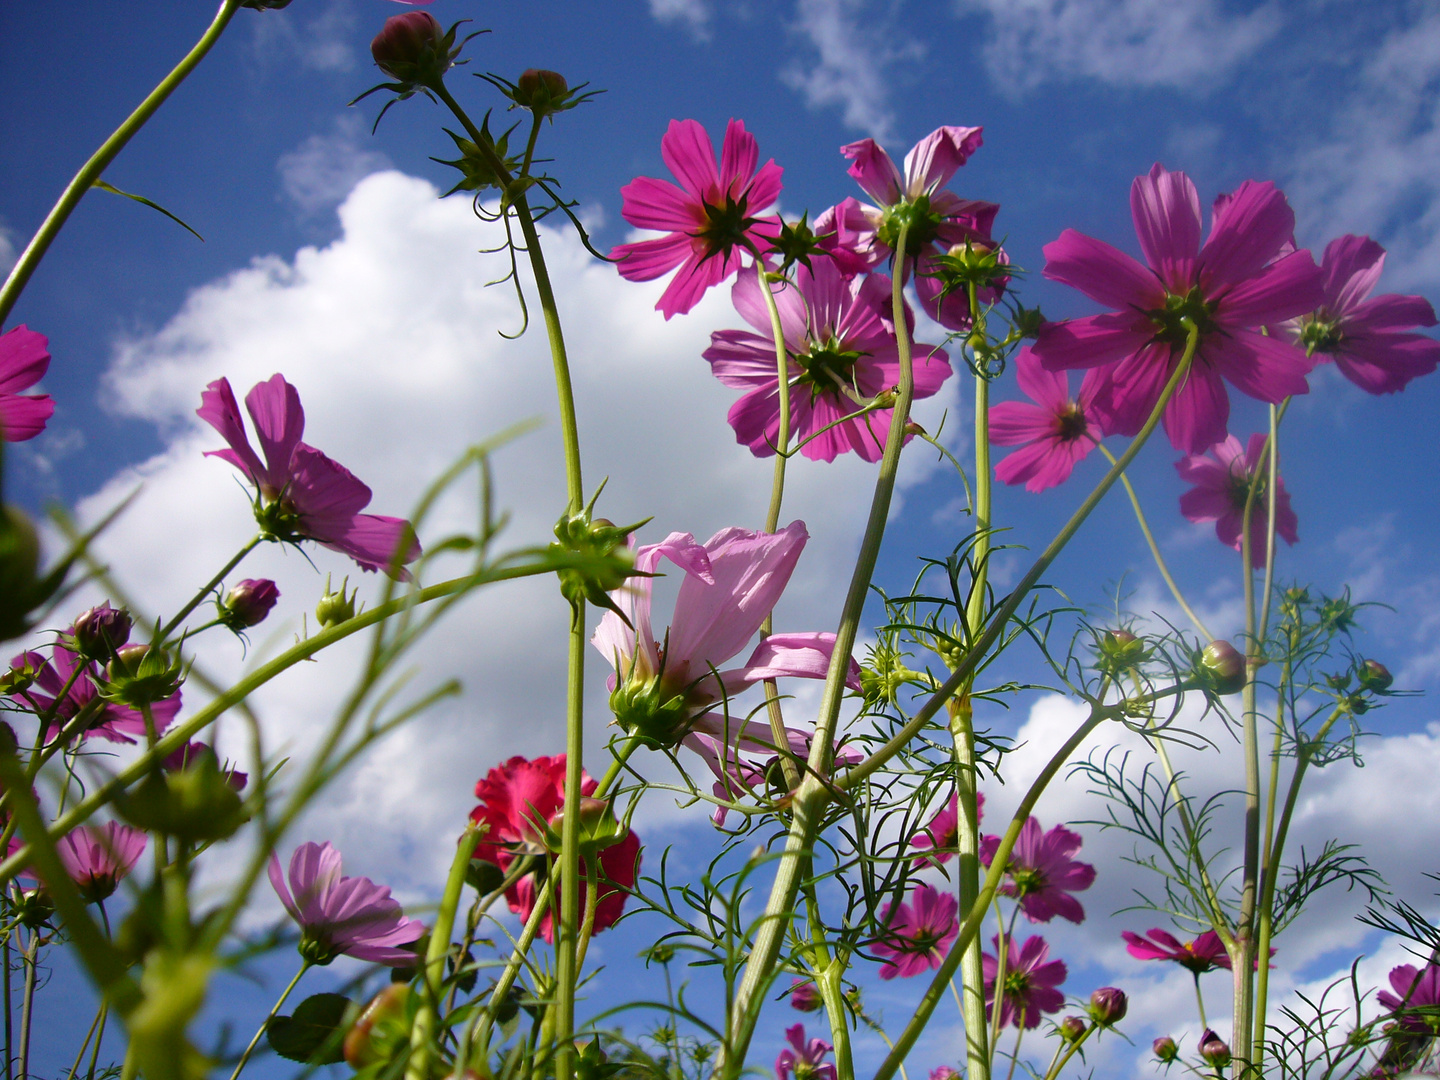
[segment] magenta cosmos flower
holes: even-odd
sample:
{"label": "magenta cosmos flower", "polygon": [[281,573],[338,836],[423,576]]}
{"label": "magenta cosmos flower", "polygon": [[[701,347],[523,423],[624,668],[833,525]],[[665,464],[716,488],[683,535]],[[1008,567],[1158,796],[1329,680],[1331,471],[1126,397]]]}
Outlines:
{"label": "magenta cosmos flower", "polygon": [[[46,737],[52,736],[97,696],[96,683],[102,676],[94,663],[83,661],[62,644],[51,647],[49,659],[39,652],[24,652],[12,660],[12,671],[27,670],[33,674],[33,683],[27,688],[10,695],[12,700],[39,715],[51,715]],[[111,742],[132,744],[146,735],[146,724],[142,712],[117,703],[105,702],[93,716],[83,735],[95,735]],[[163,731],[172,723],[181,707],[181,693],[178,689],[169,697],[151,704],[150,710],[157,731]]]}
{"label": "magenta cosmos flower", "polygon": [[[1268,467],[1264,450],[1267,436],[1261,432],[1252,435],[1244,452],[1235,436],[1229,436],[1212,447],[1209,454],[1187,456],[1175,464],[1182,480],[1195,485],[1180,497],[1180,508],[1184,517],[1193,522],[1215,521],[1217,538],[1237,551],[1241,549],[1244,512],[1249,487],[1258,470],[1261,480],[1251,507],[1252,565],[1257,568],[1265,564],[1268,523],[1268,497],[1265,490]],[[1298,541],[1298,522],[1282,479],[1277,477],[1276,506],[1276,533],[1291,545]]]}
{"label": "magenta cosmos flower", "polygon": [[67,874],[77,886],[86,904],[102,901],[113,894],[118,884],[131,870],[145,850],[147,839],[143,831],[111,821],[103,826],[82,825],[58,840],[56,844],[56,852]]}
{"label": "magenta cosmos flower", "polygon": [[1034,494],[1067,481],[1075,466],[1102,440],[1104,434],[1093,406],[1104,380],[1099,369],[1087,370],[1077,397],[1070,396],[1068,377],[1064,373],[1048,371],[1028,346],[1016,358],[1017,385],[1036,403],[1004,402],[992,406],[989,413],[990,441],[999,446],[1022,446],[996,465],[996,477],[1006,484],[1023,484]]}
{"label": "magenta cosmos flower", "polygon": [[[922,830],[910,837],[910,848],[929,851],[914,860],[915,867],[920,868],[929,865],[938,866],[955,857],[958,849],[960,816],[958,804],[958,792],[953,792],[949,801]],[[982,820],[985,797],[983,793],[977,792],[977,823]]]}
{"label": "magenta cosmos flower", "polygon": [[[1043,1013],[1055,1013],[1064,1006],[1064,996],[1057,988],[1067,977],[1067,968],[1062,960],[1048,961],[1048,946],[1041,936],[1031,936],[1020,946],[1013,936],[1006,941],[1007,956],[1000,998],[1000,1025],[1029,1029],[1037,1027]],[[999,964],[996,955],[987,952],[981,955],[987,1014],[993,1018]],[[999,937],[993,939],[998,955]]]}
{"label": "magenta cosmos flower", "polygon": [[1167,405],[1163,423],[1174,447],[1197,454],[1224,438],[1230,411],[1226,381],[1251,397],[1273,403],[1306,391],[1309,363],[1302,350],[1287,341],[1261,334],[1258,329],[1314,310],[1322,302],[1321,275],[1308,251],[1293,251],[1294,213],[1274,184],[1249,181],[1215,202],[1210,233],[1201,245],[1201,214],[1196,188],[1183,172],[1170,173],[1158,164],[1132,184],[1131,208],[1146,266],[1106,243],[1069,229],[1045,248],[1045,277],[1072,286],[1114,312],[1042,326],[1034,351],[1050,370],[1104,367],[1106,380],[1099,402],[1107,431],[1132,436],[1143,426],[1184,352],[1188,322],[1201,328],[1192,370]]}
{"label": "magenta cosmos flower", "polygon": [[[1006,867],[1007,880],[999,887],[1000,894],[1017,898],[1022,911],[1031,922],[1048,922],[1057,915],[1077,924],[1085,919],[1084,908],[1070,893],[1088,889],[1095,880],[1094,866],[1072,859],[1084,842],[1079,834],[1058,825],[1044,833],[1038,819],[1031,816],[1022,828]],[[1000,842],[1000,837],[983,837],[980,855],[982,862],[989,867]]]}
{"label": "magenta cosmos flower", "polygon": [[1121,932],[1127,944],[1127,952],[1133,957],[1143,960],[1165,960],[1177,963],[1198,976],[1218,967],[1231,971],[1231,961],[1217,934],[1212,930],[1205,931],[1188,943],[1183,943],[1173,935],[1161,928],[1151,928],[1143,937],[1131,931]]}
{"label": "magenta cosmos flower", "polygon": [[807,1040],[804,1025],[797,1024],[785,1030],[790,1047],[782,1050],[777,1057],[775,1067],[777,1080],[791,1080],[792,1074],[795,1080],[836,1080],[836,1068],[834,1063],[824,1063],[824,1057],[833,1050],[833,1046],[824,1040],[817,1038]]}
{"label": "magenta cosmos flower", "polygon": [[622,216],[635,227],[665,231],[667,236],[617,246],[612,252],[622,276],[631,281],[650,281],[680,266],[656,306],[667,318],[692,310],[706,291],[740,269],[744,250],[756,258],[768,249],[781,230],[778,218],[758,216],[773,205],[780,194],[783,169],[770,160],[757,170],[758,145],[741,121],[730,119],[725,135],[718,172],[712,140],[701,124],[694,120],[672,121],[661,143],[661,156],[681,185],[649,177],[638,177],[622,189]]}
{"label": "magenta cosmos flower", "polygon": [[[353,558],[365,571],[386,570],[403,545],[402,563],[416,560],[421,550],[408,520],[359,512],[371,501],[372,491],[345,468],[303,441],[304,415],[296,389],[278,374],[252,388],[245,400],[264,457],[264,464],[250,445],[234,394],[226,378],[210,383],[196,413],[222,435],[231,448],[207,452],[236,466],[257,488],[256,520],[272,539],[294,543],[306,538]],[[409,573],[401,569],[399,576],[408,580]]]}
{"label": "magenta cosmos flower", "polygon": [[1430,1030],[1440,1015],[1440,966],[1428,965],[1422,972],[1413,965],[1405,964],[1393,968],[1389,974],[1389,980],[1395,994],[1383,990],[1378,993],[1379,1004],[1394,1013],[1404,1013],[1408,1010],[1424,1011],[1423,1017],[1412,1012],[1400,1017],[1402,1027],[1412,1030]]}
{"label": "magenta cosmos flower", "polygon": [[278,856],[272,854],[269,864],[269,878],[284,907],[302,929],[299,951],[306,960],[323,966],[342,954],[364,961],[399,967],[415,964],[416,952],[400,947],[417,941],[425,931],[422,922],[405,917],[387,887],[377,885],[365,877],[342,877],[342,856],[328,843],[305,842],[295,849],[289,862],[288,889]]}
{"label": "magenta cosmos flower", "polygon": [[[814,229],[819,234],[833,233],[837,259],[847,272],[872,268],[893,255],[903,222],[910,224],[901,276],[906,277],[918,267],[917,293],[926,312],[948,329],[967,329],[970,324],[968,297],[960,290],[941,299],[942,284],[935,278],[936,259],[954,245],[969,243],[991,247],[991,229],[999,207],[992,203],[964,199],[942,188],[982,144],[982,129],[945,125],[925,137],[906,155],[903,175],[888,154],[870,138],[841,147],[841,153],[853,161],[848,172],[876,203],[870,206],[850,197],[820,216]],[[999,298],[999,289],[987,288],[977,297],[991,303]]]}
{"label": "magenta cosmos flower", "polygon": [[871,951],[886,960],[880,970],[880,977],[886,980],[917,975],[940,966],[959,930],[957,915],[958,902],[955,896],[922,883],[915,886],[907,902],[888,904],[881,915],[886,933],[871,944]]}
{"label": "magenta cosmos flower", "polygon": [[1331,360],[1350,381],[1373,395],[1398,392],[1413,378],[1433,372],[1440,360],[1440,342],[1409,330],[1437,325],[1433,306],[1422,297],[1391,294],[1371,297],[1383,268],[1385,249],[1368,237],[1346,235],[1329,242],[1322,259],[1323,307],[1284,325],[1283,330],[1299,345],[1308,349],[1316,362]]}
{"label": "magenta cosmos flower", "polygon": [[48,395],[23,395],[20,391],[30,388],[44,376],[51,358],[48,349],[48,338],[21,325],[0,336],[0,436],[6,441],[16,442],[30,439],[41,433],[54,410],[54,403]]}
{"label": "magenta cosmos flower", "polygon": [[[776,283],[773,287],[789,358],[791,430],[806,458],[829,461],[850,450],[866,461],[877,461],[882,455],[894,409],[883,409],[842,421],[880,393],[896,386],[900,375],[898,348],[891,321],[891,285],[881,274],[848,280],[830,260],[818,259],[813,270],[799,266],[794,286]],[[747,275],[738,279],[731,293],[738,313],[758,331],[724,330],[712,333],[712,344],[703,354],[722,384],[746,391],[727,414],[738,440],[760,458],[774,455],[779,437],[779,385],[776,354],[768,311],[758,281]],[[915,398],[933,396],[952,372],[943,350],[919,342],[913,346]]]}

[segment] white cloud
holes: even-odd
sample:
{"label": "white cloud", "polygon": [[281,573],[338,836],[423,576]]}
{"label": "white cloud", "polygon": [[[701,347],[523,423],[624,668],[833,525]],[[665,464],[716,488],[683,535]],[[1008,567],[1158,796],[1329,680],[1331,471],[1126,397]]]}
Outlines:
{"label": "white cloud", "polygon": [[19,250],[13,231],[0,224],[0,275],[8,274],[18,260]]}
{"label": "white cloud", "polygon": [[989,15],[990,24],[985,47],[985,63],[993,79],[1005,91],[1018,95],[1047,83],[1089,78],[1120,86],[1158,86],[1202,89],[1216,85],[1238,61],[1250,55],[1276,33],[1281,23],[1273,4],[1264,4],[1244,15],[1228,16],[1214,0],[955,0],[959,16]]}
{"label": "white cloud", "polygon": [[782,81],[802,94],[811,109],[840,106],[846,125],[882,142],[892,138],[895,115],[889,100],[886,69],[897,62],[918,57],[924,52],[919,44],[902,39],[893,27],[884,27],[881,17],[867,10],[866,0],[798,0],[794,28],[819,55],[814,63],[795,62],[781,73]]}
{"label": "white cloud", "polygon": [[312,134],[295,149],[281,156],[276,164],[285,196],[301,214],[308,216],[336,207],[365,176],[392,167],[390,159],[381,152],[365,146],[363,141],[368,135],[363,120],[354,114],[337,117],[329,134]]}
{"label": "white cloud", "polygon": [[331,0],[321,11],[302,26],[298,24],[299,15],[293,10],[265,12],[265,18],[251,20],[253,54],[262,65],[273,65],[295,59],[306,68],[318,71],[343,72],[353,71],[357,66],[357,59],[349,43],[357,20],[356,7],[345,0]]}
{"label": "white cloud", "polygon": [[696,41],[708,41],[711,37],[710,19],[712,14],[707,0],[649,0],[650,11],[653,18],[663,23],[682,25]]}

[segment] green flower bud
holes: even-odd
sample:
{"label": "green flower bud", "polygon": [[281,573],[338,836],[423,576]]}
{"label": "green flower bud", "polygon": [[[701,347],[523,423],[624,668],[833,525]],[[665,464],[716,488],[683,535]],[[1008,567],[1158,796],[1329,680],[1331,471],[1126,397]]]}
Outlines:
{"label": "green flower bud", "polygon": [[161,647],[138,644],[127,644],[116,650],[114,657],[105,667],[105,680],[97,685],[97,693],[106,701],[124,705],[138,710],[173,696],[179,689],[185,678],[184,664],[178,655]]}
{"label": "green flower bud", "polygon": [[1228,641],[1216,640],[1204,646],[1199,656],[1196,674],[1210,691],[1218,695],[1227,695],[1237,693],[1244,687],[1246,678],[1245,659]]}
{"label": "green flower bud", "polygon": [[1079,1040],[1087,1030],[1087,1024],[1080,1016],[1071,1015],[1064,1018],[1058,1025],[1060,1037],[1067,1043],[1073,1043]]}
{"label": "green flower bud", "polygon": [[1369,659],[1361,661],[1357,669],[1357,675],[1360,686],[1370,692],[1383,694],[1388,691],[1393,683],[1393,677],[1388,669],[1382,664],[1374,660]]}
{"label": "green flower bud", "polygon": [[1122,990],[1114,987],[1102,987],[1092,992],[1088,1011],[1095,1023],[1103,1027],[1109,1027],[1123,1019],[1128,1010],[1128,998]]}
{"label": "green flower bud", "polygon": [[1097,667],[1103,672],[1114,676],[1138,666],[1149,658],[1147,644],[1127,629],[1106,630],[1099,640]]}
{"label": "green flower bud", "polygon": [[222,772],[216,755],[208,748],[190,758],[185,768],[167,773],[152,773],[133,789],[116,795],[115,808],[124,821],[137,827],[192,843],[201,843],[228,839],[248,820],[241,797],[234,789],[227,774]]}
{"label": "green flower bud", "polygon": [[1153,1051],[1157,1059],[1168,1064],[1178,1059],[1179,1055],[1178,1046],[1174,1039],[1168,1036],[1164,1036],[1154,1040],[1152,1045]]}
{"label": "green flower bud", "polygon": [[341,589],[337,592],[331,592],[331,577],[327,574],[325,591],[315,610],[317,621],[322,628],[327,628],[345,623],[354,618],[356,613],[356,599],[358,595],[358,588],[347,595],[348,575],[342,582]]}
{"label": "green flower bud", "polygon": [[609,703],[618,725],[628,734],[639,737],[650,747],[659,749],[675,746],[688,733],[690,716],[684,697],[679,695],[665,697],[661,687],[661,676],[657,675],[647,680],[620,684],[610,696]]}
{"label": "green flower bud", "polygon": [[629,536],[645,522],[619,528],[605,518],[590,519],[591,505],[579,513],[562,515],[553,530],[557,540],[548,549],[562,565],[557,569],[562,595],[575,606],[586,602],[615,612],[628,621],[608,594],[620,588],[633,572],[634,554],[628,543]]}
{"label": "green flower bud", "polygon": [[127,643],[133,627],[133,618],[125,608],[112,609],[107,599],[102,605],[86,610],[75,620],[70,638],[75,651],[82,657],[88,660],[108,661],[116,651]]}
{"label": "green flower bud", "polygon": [[[621,842],[630,831],[616,819],[608,800],[589,797],[582,797],[579,808],[580,826],[580,847],[582,854],[592,854]],[[561,850],[561,840],[564,824],[564,810],[553,816],[546,829],[546,841],[548,848],[558,855]]]}
{"label": "green flower bud", "polygon": [[45,926],[54,912],[53,902],[45,890],[37,888],[23,891],[15,907],[15,918],[28,929],[37,930]]}

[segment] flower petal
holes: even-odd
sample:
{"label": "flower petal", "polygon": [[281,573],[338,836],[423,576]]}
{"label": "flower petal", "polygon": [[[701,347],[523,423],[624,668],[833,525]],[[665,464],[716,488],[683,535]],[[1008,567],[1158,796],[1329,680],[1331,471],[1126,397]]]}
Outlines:
{"label": "flower petal", "polygon": [[1147,176],[1137,177],[1131,188],[1131,211],[1140,245],[1148,262],[1172,292],[1183,293],[1193,281],[1195,258],[1200,249],[1201,217],[1198,195],[1194,185],[1184,172],[1168,172],[1157,162]]}
{"label": "flower petal", "polygon": [[1104,306],[1123,311],[1135,307],[1147,310],[1158,309],[1164,304],[1164,287],[1154,272],[1127,254],[1109,244],[1067,228],[1058,239],[1046,245],[1043,250],[1046,260],[1043,277],[1077,289]]}

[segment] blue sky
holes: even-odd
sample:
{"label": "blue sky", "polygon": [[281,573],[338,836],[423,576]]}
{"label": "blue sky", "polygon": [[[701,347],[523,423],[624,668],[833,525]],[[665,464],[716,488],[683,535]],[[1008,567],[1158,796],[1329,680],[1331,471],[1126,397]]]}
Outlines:
{"label": "blue sky", "polygon": [[[455,450],[518,416],[553,412],[539,335],[509,347],[493,333],[517,325],[510,296],[481,286],[496,273],[486,234],[462,206],[433,199],[453,182],[428,156],[451,156],[440,109],[419,98],[394,107],[372,137],[379,95],[350,110],[344,104],[377,80],[365,44],[395,7],[379,0],[297,0],[282,12],[242,12],[216,50],[106,174],[111,184],[153,198],[199,229],[205,244],[142,206],[96,192],[84,202],[11,317],[49,335],[54,360],[44,386],[58,401],[50,431],[12,456],[8,490],[33,508],[56,498],[93,517],[143,478],[146,492],[106,549],[120,573],[163,605],[176,603],[245,537],[245,505],[191,415],[205,382],[224,374],[242,391],[278,368],[301,388],[314,441],[373,485],[379,513],[404,513],[419,478],[435,473]],[[671,118],[696,117],[714,132],[739,116],[785,171],[784,210],[815,212],[854,192],[837,147],[874,134],[897,156],[938,124],[984,125],[985,144],[951,186],[1003,206],[996,228],[1017,264],[1039,271],[1042,245],[1070,226],[1135,252],[1127,186],[1154,161],[1191,173],[1205,202],[1248,178],[1277,180],[1297,207],[1299,242],[1317,249],[1344,231],[1369,233],[1391,250],[1382,290],[1440,294],[1440,17],[1425,3],[1222,3],[1209,0],[961,0],[948,4],[831,0],[502,5],[436,0],[434,15],[488,29],[451,85],[476,114],[498,99],[465,69],[509,75],[543,65],[607,92],[546,131],[545,151],[603,247],[628,239],[618,189],[636,174],[662,175],[658,138]],[[698,358],[710,330],[738,324],[722,290],[668,325],[651,308],[659,287],[630,286],[556,237],[592,478],[609,473],[615,520],[657,515],[655,529],[709,532],[759,519],[770,478],[722,425],[731,398]],[[1440,382],[1422,379],[1396,398],[1372,399],[1326,370],[1292,409],[1282,449],[1302,542],[1285,555],[1281,575],[1395,605],[1372,613],[1363,648],[1385,660],[1408,688],[1432,688],[1440,671],[1434,425]],[[463,703],[421,723],[396,746],[419,779],[393,782],[379,765],[348,778],[305,836],[331,836],[353,864],[417,900],[434,892],[448,833],[476,775],[509,754],[554,751],[553,625],[496,604],[459,616],[456,640],[479,640],[480,661],[451,640],[427,654],[427,679],[461,672],[470,688]],[[5,153],[0,163],[0,228],[18,250],[74,169],[198,36],[206,13],[186,4],[74,3],[0,10]],[[1388,828],[1388,803],[1399,790],[1416,822],[1438,820],[1431,776],[1440,756],[1431,703],[1421,698],[1379,713],[1366,771],[1317,777],[1304,835],[1360,839],[1406,898],[1422,902],[1435,835]],[[792,505],[814,537],[779,616],[795,629],[827,626],[863,513],[870,472],[856,463],[796,463]],[[1236,626],[1236,557],[1176,514],[1175,452],[1158,443],[1141,455],[1134,477],[1177,576],[1218,626]],[[1141,614],[1170,612],[1126,506],[1114,497],[1051,575],[1079,603],[1100,606],[1123,580]],[[942,555],[963,535],[954,477],[915,461],[880,576],[892,588],[909,579],[917,554]],[[1087,901],[1091,922],[1051,938],[1097,958],[1069,989],[1150,977],[1116,952],[1118,928],[1153,924],[1106,918],[1129,895],[1124,869],[1111,861]],[[552,424],[498,461],[520,538],[542,535],[559,499]],[[1001,492],[997,514],[1015,542],[1041,547],[1101,472],[1091,460],[1058,492]],[[1294,932],[1307,979],[1376,947],[1347,921],[1359,902],[1342,894]],[[307,671],[263,700],[275,739],[304,749],[306,725],[328,700],[324,677]],[[266,551],[254,567],[282,581],[294,628],[320,584],[301,560]],[[1059,703],[1026,701],[996,726],[1041,741],[1065,717]],[[1033,274],[1023,296],[1057,318],[1094,309]],[[1156,978],[1134,1032],[1185,1005],[1174,984]],[[648,827],[656,837],[682,838],[703,813],[659,809]],[[1094,815],[1063,791],[1041,809],[1046,822]],[[1262,421],[1258,407],[1237,398],[1232,430],[1243,438]],[[929,424],[948,406],[952,424],[968,413],[969,389],[934,402]],[[618,962],[647,932],[634,923],[604,955]],[[239,671],[239,653],[216,641],[206,662]],[[515,590],[501,602],[544,609],[549,593]],[[384,827],[355,820],[383,787]],[[1213,756],[1193,765],[1221,788],[1226,764]],[[1097,836],[1093,848],[1114,857],[1124,846]],[[680,853],[699,859],[705,841],[687,840]],[[591,715],[604,708],[597,670]]]}

